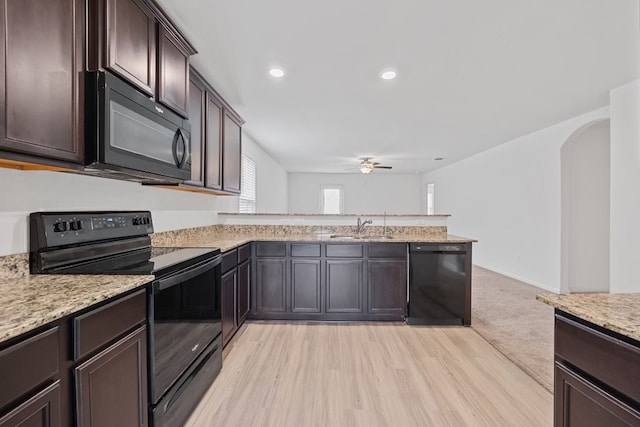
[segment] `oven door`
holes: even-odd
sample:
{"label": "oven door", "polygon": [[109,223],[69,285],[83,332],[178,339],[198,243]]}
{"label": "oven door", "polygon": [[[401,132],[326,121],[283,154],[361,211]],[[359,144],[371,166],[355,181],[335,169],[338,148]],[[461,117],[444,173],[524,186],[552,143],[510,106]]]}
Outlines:
{"label": "oven door", "polygon": [[190,126],[188,122],[162,105],[155,102],[115,76],[105,72],[88,73],[87,82],[87,96],[88,112],[86,120],[87,132],[87,164],[96,167],[109,169],[137,171],[161,177],[172,178],[178,181],[190,179]]}
{"label": "oven door", "polygon": [[151,401],[155,404],[221,332],[220,286],[221,268],[221,257],[219,255],[167,277],[154,281],[149,293],[149,337],[151,352],[149,361],[151,385]]}

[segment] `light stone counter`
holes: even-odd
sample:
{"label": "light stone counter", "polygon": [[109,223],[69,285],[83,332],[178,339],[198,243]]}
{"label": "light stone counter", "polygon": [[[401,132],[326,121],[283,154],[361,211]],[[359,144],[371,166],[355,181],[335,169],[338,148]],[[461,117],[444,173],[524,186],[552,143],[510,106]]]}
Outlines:
{"label": "light stone counter", "polygon": [[[139,287],[153,280],[153,276],[95,275],[29,275],[28,253],[0,257],[0,343],[7,340],[100,302]],[[152,245],[157,246],[202,247],[218,247],[224,252],[253,241],[279,241],[355,243],[373,242],[406,243],[412,242],[435,243],[469,243],[477,240],[448,235],[446,227],[435,226],[419,227],[389,226],[386,232],[394,238],[386,239],[378,237],[384,232],[382,227],[370,226],[365,230],[364,239],[330,238],[332,234],[348,235],[353,233],[354,226],[281,226],[259,225],[214,225],[152,234]]]}
{"label": "light stone counter", "polygon": [[557,309],[573,315],[592,323],[636,340],[640,342],[640,293],[628,294],[593,293],[574,293],[565,295],[549,294],[538,295],[537,299]]}
{"label": "light stone counter", "polygon": [[356,243],[374,242],[397,243],[409,243],[413,242],[428,243],[463,243],[476,242],[476,240],[451,235],[437,236],[409,235],[394,235],[389,239],[371,236],[355,239],[344,237],[331,238],[331,234],[281,234],[265,233],[235,234],[225,233],[221,234],[213,232],[196,234],[192,233],[182,234],[175,234],[171,236],[163,235],[154,235],[153,246],[206,247],[218,247],[223,252],[229,251],[252,241],[313,242]]}
{"label": "light stone counter", "polygon": [[155,276],[141,275],[135,276],[119,275],[27,275],[22,277],[0,278],[0,343],[24,333],[105,300],[141,286],[153,280]]}

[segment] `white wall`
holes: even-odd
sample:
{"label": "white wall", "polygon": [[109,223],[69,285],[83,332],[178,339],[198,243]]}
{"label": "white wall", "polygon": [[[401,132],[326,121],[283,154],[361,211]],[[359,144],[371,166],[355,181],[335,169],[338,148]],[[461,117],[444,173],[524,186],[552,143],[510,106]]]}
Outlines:
{"label": "white wall", "polygon": [[561,222],[561,292],[609,292],[609,265],[610,183],[610,120],[603,120],[585,126],[574,133],[561,148],[561,205],[562,209]]}
{"label": "white wall", "polygon": [[[219,196],[142,186],[136,183],[58,172],[36,171],[22,171],[0,168],[0,236],[0,255],[28,252],[27,235],[27,217],[29,212],[49,210],[151,210],[153,218],[155,232],[214,224],[218,223],[217,212],[238,212],[238,196]],[[256,163],[258,181],[257,198],[259,208],[265,207],[268,211],[285,212],[287,207],[286,199],[287,173],[256,144],[244,135],[243,149]]]}
{"label": "white wall", "polygon": [[611,293],[622,292],[640,292],[640,270],[638,266],[640,256],[640,80],[612,90],[610,99],[611,105],[611,206],[610,215],[611,221],[610,232],[611,236],[610,247],[610,289]]}
{"label": "white wall", "polygon": [[257,185],[256,204],[256,208],[257,212],[268,213],[286,213],[288,208],[288,173],[263,150],[259,147],[251,137],[244,133],[242,142],[243,146],[243,153],[256,162]]}
{"label": "white wall", "polygon": [[[370,174],[335,174],[289,173],[289,198],[288,209],[290,213],[320,213],[320,189],[322,185],[342,185],[344,193],[344,214],[380,214],[384,212],[391,213],[420,213],[426,210],[422,208],[421,181],[421,175],[387,174],[377,171]],[[437,210],[437,213],[448,213]]]}
{"label": "white wall", "polygon": [[435,211],[452,214],[448,221],[448,233],[479,239],[474,246],[474,263],[484,267],[552,291],[560,291],[561,176],[560,165],[560,147],[575,130],[592,121],[608,117],[609,109],[604,108],[518,138],[492,149],[425,175],[422,182],[435,184]]}

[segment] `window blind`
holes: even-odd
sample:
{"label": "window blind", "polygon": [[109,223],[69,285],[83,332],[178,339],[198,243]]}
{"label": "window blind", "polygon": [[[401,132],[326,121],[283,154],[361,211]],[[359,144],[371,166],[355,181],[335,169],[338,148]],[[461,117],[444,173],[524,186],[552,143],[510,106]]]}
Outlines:
{"label": "window blind", "polygon": [[256,162],[244,155],[242,156],[241,175],[241,193],[239,199],[239,213],[256,213],[256,182],[257,178],[256,173]]}

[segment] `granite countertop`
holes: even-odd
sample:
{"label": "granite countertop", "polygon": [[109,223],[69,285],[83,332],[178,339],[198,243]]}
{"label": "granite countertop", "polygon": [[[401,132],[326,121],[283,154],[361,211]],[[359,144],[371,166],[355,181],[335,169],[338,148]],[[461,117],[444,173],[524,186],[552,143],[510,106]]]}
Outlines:
{"label": "granite countertop", "polygon": [[325,242],[348,243],[382,242],[389,243],[409,243],[413,242],[428,243],[463,243],[476,242],[477,240],[457,236],[449,235],[445,237],[437,237],[413,235],[397,235],[386,239],[379,237],[366,237],[359,239],[355,239],[344,237],[331,238],[331,234],[288,234],[256,233],[254,234],[239,235],[231,234],[207,234],[182,236],[169,241],[153,244],[157,246],[211,247],[220,248],[222,252],[228,251],[250,242],[257,241]]}
{"label": "granite countertop", "polygon": [[2,342],[100,302],[139,287],[153,280],[155,276],[143,275],[132,276],[126,275],[27,275],[20,278],[0,279],[0,342]]}
{"label": "granite countertop", "polygon": [[597,325],[631,338],[640,341],[640,293],[626,294],[594,293],[574,293],[565,295],[549,294],[542,294],[537,296],[538,300],[550,305],[557,309],[568,313]]}
{"label": "granite countertop", "polygon": [[[103,275],[29,275],[27,254],[18,254],[0,258],[0,343],[12,338],[105,300],[142,286],[153,280],[155,276]],[[267,228],[254,233],[223,233],[195,228],[164,233],[163,237],[154,242],[154,246],[201,247],[219,247],[223,253],[253,241],[282,241],[355,243],[374,242],[405,243],[409,242],[458,243],[476,242],[475,240],[451,235],[397,234],[391,239],[383,239],[379,237],[367,237],[362,239],[332,238],[330,233],[286,234],[274,232]]]}

